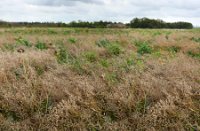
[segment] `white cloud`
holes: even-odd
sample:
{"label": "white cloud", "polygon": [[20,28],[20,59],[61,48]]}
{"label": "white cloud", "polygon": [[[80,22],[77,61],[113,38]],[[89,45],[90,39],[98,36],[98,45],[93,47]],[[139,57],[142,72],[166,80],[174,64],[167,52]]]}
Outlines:
{"label": "white cloud", "polygon": [[74,20],[86,20],[90,21],[101,20],[119,21],[126,22],[130,21],[133,17],[142,17],[159,18],[168,21],[187,21],[191,22],[195,25],[200,25],[199,20],[200,22],[200,7],[199,9],[200,1],[198,0],[161,0],[157,1],[153,0],[97,0],[1,0],[0,10],[1,14],[0,15],[0,19],[10,21],[59,21],[68,22]]}

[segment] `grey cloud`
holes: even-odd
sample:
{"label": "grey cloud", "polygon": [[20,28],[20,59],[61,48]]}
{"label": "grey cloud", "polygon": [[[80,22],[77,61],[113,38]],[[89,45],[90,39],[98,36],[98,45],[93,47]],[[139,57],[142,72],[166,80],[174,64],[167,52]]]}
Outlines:
{"label": "grey cloud", "polygon": [[73,6],[77,4],[78,3],[94,4],[102,4],[104,3],[100,0],[42,0],[44,1],[38,0],[30,0],[32,1],[28,0],[30,1],[27,0],[27,3],[36,5],[51,6]]}
{"label": "grey cloud", "polygon": [[200,22],[200,0],[161,0],[157,1],[153,0],[97,0],[1,0],[0,9],[0,19],[11,21],[58,21],[69,22],[74,20],[78,20],[93,21],[100,20],[119,21],[126,22],[130,21],[133,17],[142,17],[159,18],[168,21],[183,21],[185,20],[191,22],[195,25],[200,25],[199,20]]}

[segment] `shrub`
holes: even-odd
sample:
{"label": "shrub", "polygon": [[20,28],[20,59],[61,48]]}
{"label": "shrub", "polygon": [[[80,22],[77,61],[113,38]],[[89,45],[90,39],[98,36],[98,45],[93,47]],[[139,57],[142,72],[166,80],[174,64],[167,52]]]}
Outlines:
{"label": "shrub", "polygon": [[45,43],[41,42],[38,41],[36,45],[35,46],[37,49],[42,50],[48,49],[47,45]]}

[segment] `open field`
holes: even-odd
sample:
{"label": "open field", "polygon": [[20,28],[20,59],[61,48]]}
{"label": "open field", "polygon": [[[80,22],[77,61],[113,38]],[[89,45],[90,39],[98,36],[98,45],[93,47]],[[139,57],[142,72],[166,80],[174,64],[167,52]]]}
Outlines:
{"label": "open field", "polygon": [[182,130],[193,131],[200,130],[200,29],[186,30],[167,30],[117,29],[96,29],[64,28],[2,28],[0,31],[0,130],[50,130],[55,131],[59,130],[90,131],[114,131],[139,130],[156,131],[161,130],[184,131]]}

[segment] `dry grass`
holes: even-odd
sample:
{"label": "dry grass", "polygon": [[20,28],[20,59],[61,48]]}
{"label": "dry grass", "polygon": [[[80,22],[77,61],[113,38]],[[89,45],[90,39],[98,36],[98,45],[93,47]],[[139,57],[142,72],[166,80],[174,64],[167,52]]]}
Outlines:
{"label": "dry grass", "polygon": [[[200,43],[191,38],[200,38],[199,30],[160,30],[98,29],[68,29],[62,28],[56,29],[47,29],[31,28],[25,29],[16,28],[12,29],[1,29],[0,40],[1,45],[0,58],[0,130],[55,130],[94,131],[105,130],[109,131],[118,130],[145,130],[149,131],[166,130],[178,131],[187,130],[200,130]],[[98,47],[97,42],[104,40],[105,47]],[[38,47],[34,47],[39,41],[41,45]],[[18,52],[19,48],[24,50],[24,52]],[[42,47],[43,42],[48,49]],[[141,50],[146,53],[140,54]]]}

